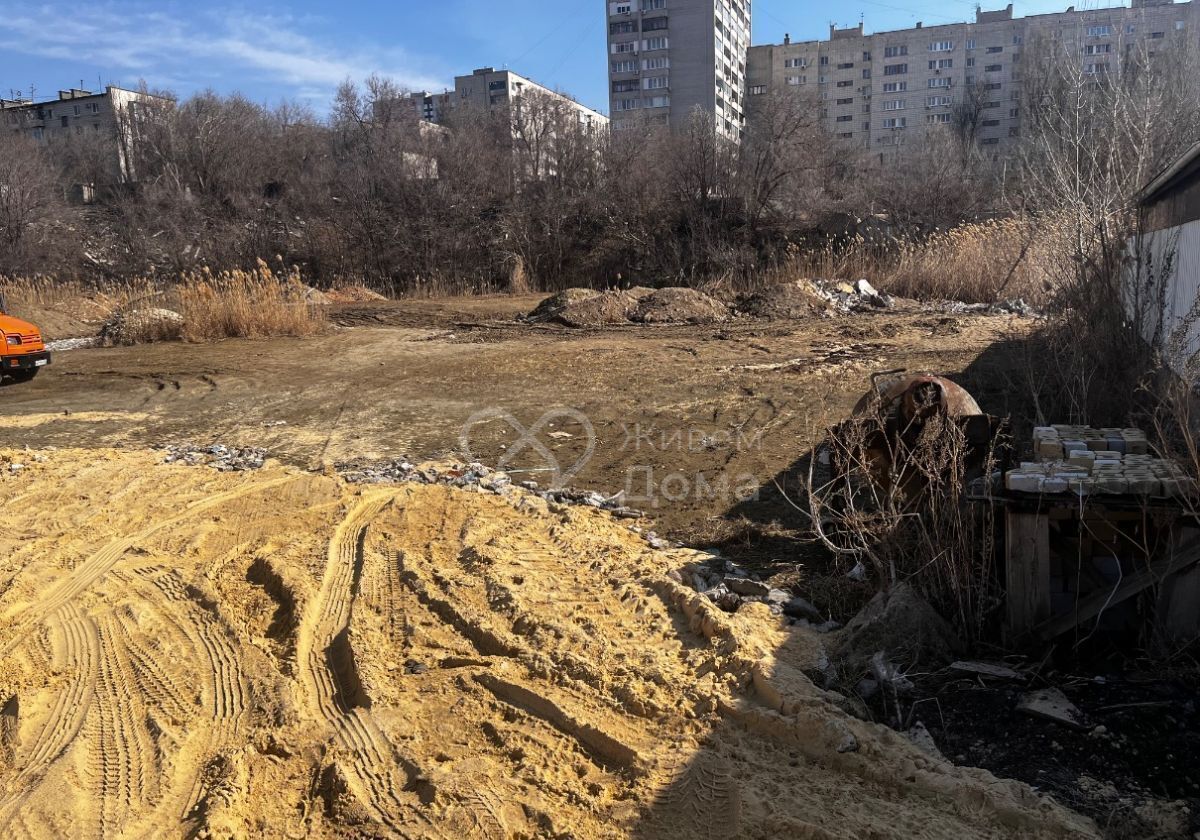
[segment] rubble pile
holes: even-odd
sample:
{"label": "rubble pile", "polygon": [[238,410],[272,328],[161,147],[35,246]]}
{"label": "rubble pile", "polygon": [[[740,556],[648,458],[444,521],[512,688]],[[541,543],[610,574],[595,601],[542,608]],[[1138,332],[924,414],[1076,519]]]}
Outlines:
{"label": "rubble pile", "polygon": [[99,335],[99,342],[104,346],[128,345],[150,341],[178,340],[182,335],[185,322],[183,316],[171,310],[159,308],[148,308],[115,312],[102,326]]}
{"label": "rubble pile", "polygon": [[262,468],[267,457],[267,452],[261,448],[249,447],[230,447],[220,444],[200,445],[192,443],[167,445],[164,463],[178,463],[190,466],[209,466],[219,471],[226,472],[257,470]]}
{"label": "rubble pile", "polygon": [[845,313],[894,308],[895,300],[890,296],[879,292],[865,279],[860,279],[852,283],[840,281],[815,280],[814,287],[820,296],[830,303],[835,310]]}
{"label": "rubble pile", "polygon": [[506,472],[489,468],[477,461],[465,465],[451,464],[427,464],[418,466],[404,458],[378,462],[353,461],[336,464],[335,469],[347,482],[359,484],[398,484],[402,483],[439,484],[475,492],[485,492],[505,496],[518,488],[538,496],[551,504],[587,506],[607,511],[619,518],[634,519],[643,517],[643,512],[624,506],[624,493],[607,496],[597,492],[565,488],[542,489],[533,481],[515,482]]}
{"label": "rubble pile", "polygon": [[733,562],[713,554],[708,562],[689,563],[677,572],[680,582],[696,590],[726,612],[736,612],[743,604],[762,603],[767,605],[772,614],[788,617],[789,623],[809,627],[823,633],[840,628],[840,624],[825,617],[816,607],[804,598],[796,596],[789,590],[772,587]]}

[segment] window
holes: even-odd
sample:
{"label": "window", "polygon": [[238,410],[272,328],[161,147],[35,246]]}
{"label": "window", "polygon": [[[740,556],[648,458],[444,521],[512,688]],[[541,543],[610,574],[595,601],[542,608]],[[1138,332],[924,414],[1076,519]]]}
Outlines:
{"label": "window", "polygon": [[986,54],[994,54],[1003,53],[1004,47],[1002,46],[991,46],[986,49]]}
{"label": "window", "polygon": [[611,35],[619,34],[634,33],[638,31],[638,26],[636,21],[621,21],[610,23],[609,30]]}
{"label": "window", "polygon": [[649,11],[658,10],[666,8],[667,0],[642,0],[641,5],[641,11]]}
{"label": "window", "polygon": [[800,75],[802,76],[790,76],[786,77],[786,82],[788,85],[795,86],[806,84],[806,76]]}
{"label": "window", "polygon": [[939,113],[926,115],[925,120],[926,124],[946,124],[950,123],[952,119],[952,115],[948,113]]}
{"label": "window", "polygon": [[655,77],[648,77],[643,79],[643,86],[645,90],[655,90],[664,89],[669,87],[669,76],[657,76]]}
{"label": "window", "polygon": [[1152,32],[1150,36],[1151,39],[1161,39],[1165,37],[1165,32]]}
{"label": "window", "polygon": [[617,73],[628,73],[637,71],[637,60],[620,60],[612,62],[612,72]]}
{"label": "window", "polygon": [[799,58],[790,58],[784,60],[784,68],[807,68],[807,58],[803,57]]}
{"label": "window", "polygon": [[993,138],[984,138],[980,140],[981,145],[997,145],[999,142],[999,138]]}
{"label": "window", "polygon": [[616,43],[612,44],[612,54],[629,54],[637,52],[637,42]]}
{"label": "window", "polygon": [[928,63],[928,69],[934,70],[950,69],[953,65],[953,59],[940,59],[938,60],[930,60]]}
{"label": "window", "polygon": [[953,51],[954,47],[953,42],[949,41],[939,41],[931,43],[928,51],[935,52]]}
{"label": "window", "polygon": [[952,82],[951,78],[942,77],[938,78],[933,78],[928,80],[928,88],[949,88]]}
{"label": "window", "polygon": [[906,104],[906,100],[902,99],[896,99],[892,100],[885,100],[883,104],[883,110],[888,111],[901,110],[905,108]]}
{"label": "window", "polygon": [[756,85],[755,86],[751,86],[750,91],[751,95],[762,95],[766,94],[767,90],[767,85]]}
{"label": "window", "polygon": [[1085,74],[1094,75],[1107,73],[1109,66],[1107,62],[1099,62],[1085,64],[1084,69]]}
{"label": "window", "polygon": [[893,64],[891,65],[885,65],[884,70],[884,75],[886,76],[904,74],[908,72],[908,64]]}
{"label": "window", "polygon": [[81,113],[81,109],[79,105],[74,105],[73,108],[73,114],[78,117]]}
{"label": "window", "polygon": [[966,60],[966,67],[970,68],[975,66],[976,62],[975,57],[968,57]]}
{"label": "window", "polygon": [[656,17],[642,20],[642,32],[666,30],[668,27],[668,18],[664,16],[660,17]]}
{"label": "window", "polygon": [[1112,44],[1106,43],[1104,44],[1096,44],[1086,45],[1084,49],[1084,55],[1099,55],[1111,53]]}
{"label": "window", "polygon": [[65,128],[69,127],[69,116],[62,116],[60,122],[61,128]]}
{"label": "window", "polygon": [[935,107],[946,106],[952,104],[952,97],[945,95],[934,95],[926,98],[926,107]]}
{"label": "window", "polygon": [[632,4],[628,1],[623,3],[616,3],[612,4],[612,14],[630,14],[632,10]]}
{"label": "window", "polygon": [[836,99],[836,105],[853,105],[853,100],[852,96],[847,98]]}
{"label": "window", "polygon": [[668,38],[664,36],[658,36],[642,41],[644,51],[660,50],[669,48]]}
{"label": "window", "polygon": [[1125,33],[1130,35],[1136,33],[1136,26],[1132,24],[1127,24],[1125,28]]}
{"label": "window", "polygon": [[841,115],[836,118],[836,122],[849,122],[853,120],[853,115]]}
{"label": "window", "polygon": [[1019,108],[1015,107],[1009,110],[1009,118],[1017,118],[1019,115]]}
{"label": "window", "polygon": [[1002,64],[991,64],[984,67],[985,72],[1002,72]]}
{"label": "window", "polygon": [[965,45],[965,49],[972,50],[976,49],[976,39],[968,39]]}
{"label": "window", "polygon": [[612,84],[612,89],[614,93],[618,93],[636,91],[640,88],[637,79],[632,80],[624,80],[614,81]]}
{"label": "window", "polygon": [[1183,31],[1186,27],[1185,21],[1175,21],[1175,27],[1176,31]]}
{"label": "window", "polygon": [[1110,36],[1112,33],[1112,27],[1109,25],[1094,25],[1086,28],[1086,35],[1089,37],[1101,37]]}
{"label": "window", "polygon": [[1023,45],[1023,35],[1014,35],[1012,41],[1013,45]]}
{"label": "window", "polygon": [[985,89],[990,91],[993,90],[1000,90],[1002,87],[1002,83],[996,82],[994,83],[988,83],[985,85]]}
{"label": "window", "polygon": [[907,81],[902,81],[900,82],[892,82],[884,83],[883,88],[883,92],[887,93],[902,92],[907,90]]}
{"label": "window", "polygon": [[904,56],[908,55],[907,46],[905,45],[898,46],[891,46],[885,47],[884,56],[886,58],[890,58]]}
{"label": "window", "polygon": [[852,87],[853,85],[853,80],[844,80],[836,82],[836,86],[839,88]]}
{"label": "window", "polygon": [[659,56],[651,58],[642,59],[642,70],[653,70],[666,69],[670,67],[670,61],[668,57],[664,56]]}
{"label": "window", "polygon": [[906,127],[906,117],[896,117],[894,118],[888,118],[883,120],[882,125],[883,129],[901,129]]}
{"label": "window", "polygon": [[1020,134],[1019,127],[1013,126],[1008,129],[1008,137],[1018,137]]}
{"label": "window", "polygon": [[670,97],[666,95],[657,95],[649,98],[646,102],[646,107],[651,108],[656,108],[669,107],[670,103]]}
{"label": "window", "polygon": [[862,70],[861,77],[862,75],[862,79],[867,80],[871,78],[871,68],[867,68]]}
{"label": "window", "polygon": [[853,132],[841,132],[837,134],[839,139],[853,139]]}
{"label": "window", "polygon": [[826,84],[828,80],[828,77],[824,75],[820,75],[818,79],[819,84]]}
{"label": "window", "polygon": [[829,56],[825,55],[819,57],[819,66],[828,66],[829,62]]}
{"label": "window", "polygon": [[868,51],[864,51],[862,54],[862,60],[865,62],[870,62],[872,59],[872,54]]}
{"label": "window", "polygon": [[853,62],[845,62],[837,64],[837,70],[853,69],[855,65]]}
{"label": "window", "polygon": [[999,126],[1000,122],[998,119],[991,119],[982,121],[982,127],[995,127]]}

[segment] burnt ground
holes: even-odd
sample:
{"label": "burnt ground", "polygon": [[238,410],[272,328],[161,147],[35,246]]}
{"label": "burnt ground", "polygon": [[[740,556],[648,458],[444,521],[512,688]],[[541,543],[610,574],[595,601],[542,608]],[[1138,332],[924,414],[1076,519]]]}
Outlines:
{"label": "burnt ground", "polygon": [[[713,326],[631,326],[580,330],[518,321],[539,299],[531,296],[348,304],[331,307],[332,330],[317,338],[142,346],[66,352],[32,384],[0,388],[0,446],[153,446],[185,441],[263,447],[283,462],[316,467],[350,459],[431,458],[461,454],[464,432],[471,456],[491,464],[507,463],[515,478],[547,484],[556,463],[574,486],[609,494],[626,491],[628,504],[646,510],[660,534],[696,546],[720,548],[725,555],[814,597],[819,606],[843,621],[870,595],[871,587],[846,585],[844,570],[805,539],[804,518],[796,509],[808,456],[829,425],[845,417],[867,388],[871,372],[901,368],[939,372],[966,386],[986,411],[1029,423],[1022,384],[1042,363],[1026,341],[1037,322],[1007,315],[955,315],[912,307],[847,316],[776,321],[744,319]],[[1194,824],[1200,775],[1195,746],[1200,728],[1189,680],[1134,682],[1123,664],[1109,668],[1104,685],[1088,681],[1102,670],[1075,668],[1083,677],[1052,677],[1108,735],[1077,733],[1014,713],[1016,689],[961,680],[918,680],[918,715],[948,758],[1029,782],[1096,818],[1114,836],[1147,836],[1147,821],[1128,819],[1146,797],[1187,800]],[[543,451],[528,445],[521,432],[532,429]],[[1103,710],[1119,703],[1157,703]]]}

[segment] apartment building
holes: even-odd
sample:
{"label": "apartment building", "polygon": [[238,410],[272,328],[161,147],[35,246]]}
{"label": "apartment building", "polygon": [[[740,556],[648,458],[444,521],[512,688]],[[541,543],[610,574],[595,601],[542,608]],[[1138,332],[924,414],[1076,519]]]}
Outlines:
{"label": "apartment building", "polygon": [[746,61],[751,39],[751,0],[607,0],[610,109],[615,129],[636,120],[649,120],[682,129],[697,108],[712,116],[718,133],[739,140],[745,129]]}
{"label": "apartment building", "polygon": [[115,155],[112,165],[114,179],[124,183],[134,179],[131,149],[137,138],[138,126],[157,108],[173,106],[172,100],[142,92],[108,86],[102,94],[80,89],[60,90],[56,99],[39,101],[26,98],[0,99],[0,129],[23,133],[41,142],[65,142],[73,138],[94,135],[116,138]]}
{"label": "apartment building", "polygon": [[580,103],[568,95],[548,88],[528,78],[506,69],[498,70],[488,67],[475,70],[470,75],[456,76],[454,90],[436,94],[425,92],[411,93],[407,101],[413,116],[431,123],[442,124],[456,107],[467,106],[481,109],[505,107],[519,107],[522,98],[535,94],[546,97],[577,117],[581,126],[591,129],[603,129],[609,125],[609,117]]}
{"label": "apartment building", "polygon": [[841,29],[831,26],[828,40],[821,40],[751,47],[748,58],[749,103],[771,92],[792,91],[808,97],[820,109],[831,134],[846,143],[883,151],[930,127],[953,124],[957,106],[967,106],[974,115],[974,134],[981,147],[1003,154],[1021,133],[1020,96],[1026,46],[1038,38],[1049,38],[1079,55],[1082,72],[1099,75],[1117,70],[1124,52],[1142,46],[1150,52],[1183,38],[1200,44],[1200,2],[1173,3],[1169,0],[1134,0],[1131,7],[1077,10],[1015,18],[1012,5],[996,11],[976,11],[975,21],[866,34],[862,25]]}

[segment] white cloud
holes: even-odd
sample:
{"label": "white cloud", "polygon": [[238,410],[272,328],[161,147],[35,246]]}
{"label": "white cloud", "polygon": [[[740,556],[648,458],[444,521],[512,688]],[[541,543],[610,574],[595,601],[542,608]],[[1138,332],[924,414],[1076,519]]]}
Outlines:
{"label": "white cloud", "polygon": [[346,50],[320,40],[304,30],[319,32],[326,24],[317,20],[267,14],[249,14],[239,10],[207,8],[188,19],[160,10],[143,10],[133,3],[84,6],[33,6],[0,0],[0,50],[60,61],[95,65],[114,75],[143,77],[153,87],[162,87],[165,78],[186,80],[184,88],[202,88],[219,82],[221,87],[237,89],[240,80],[283,85],[287,94],[311,99],[320,90],[330,99],[335,87],[346,78],[362,80],[373,73],[393,78],[399,85],[413,89],[442,89],[446,81],[416,66],[416,62],[403,49],[367,44]]}

